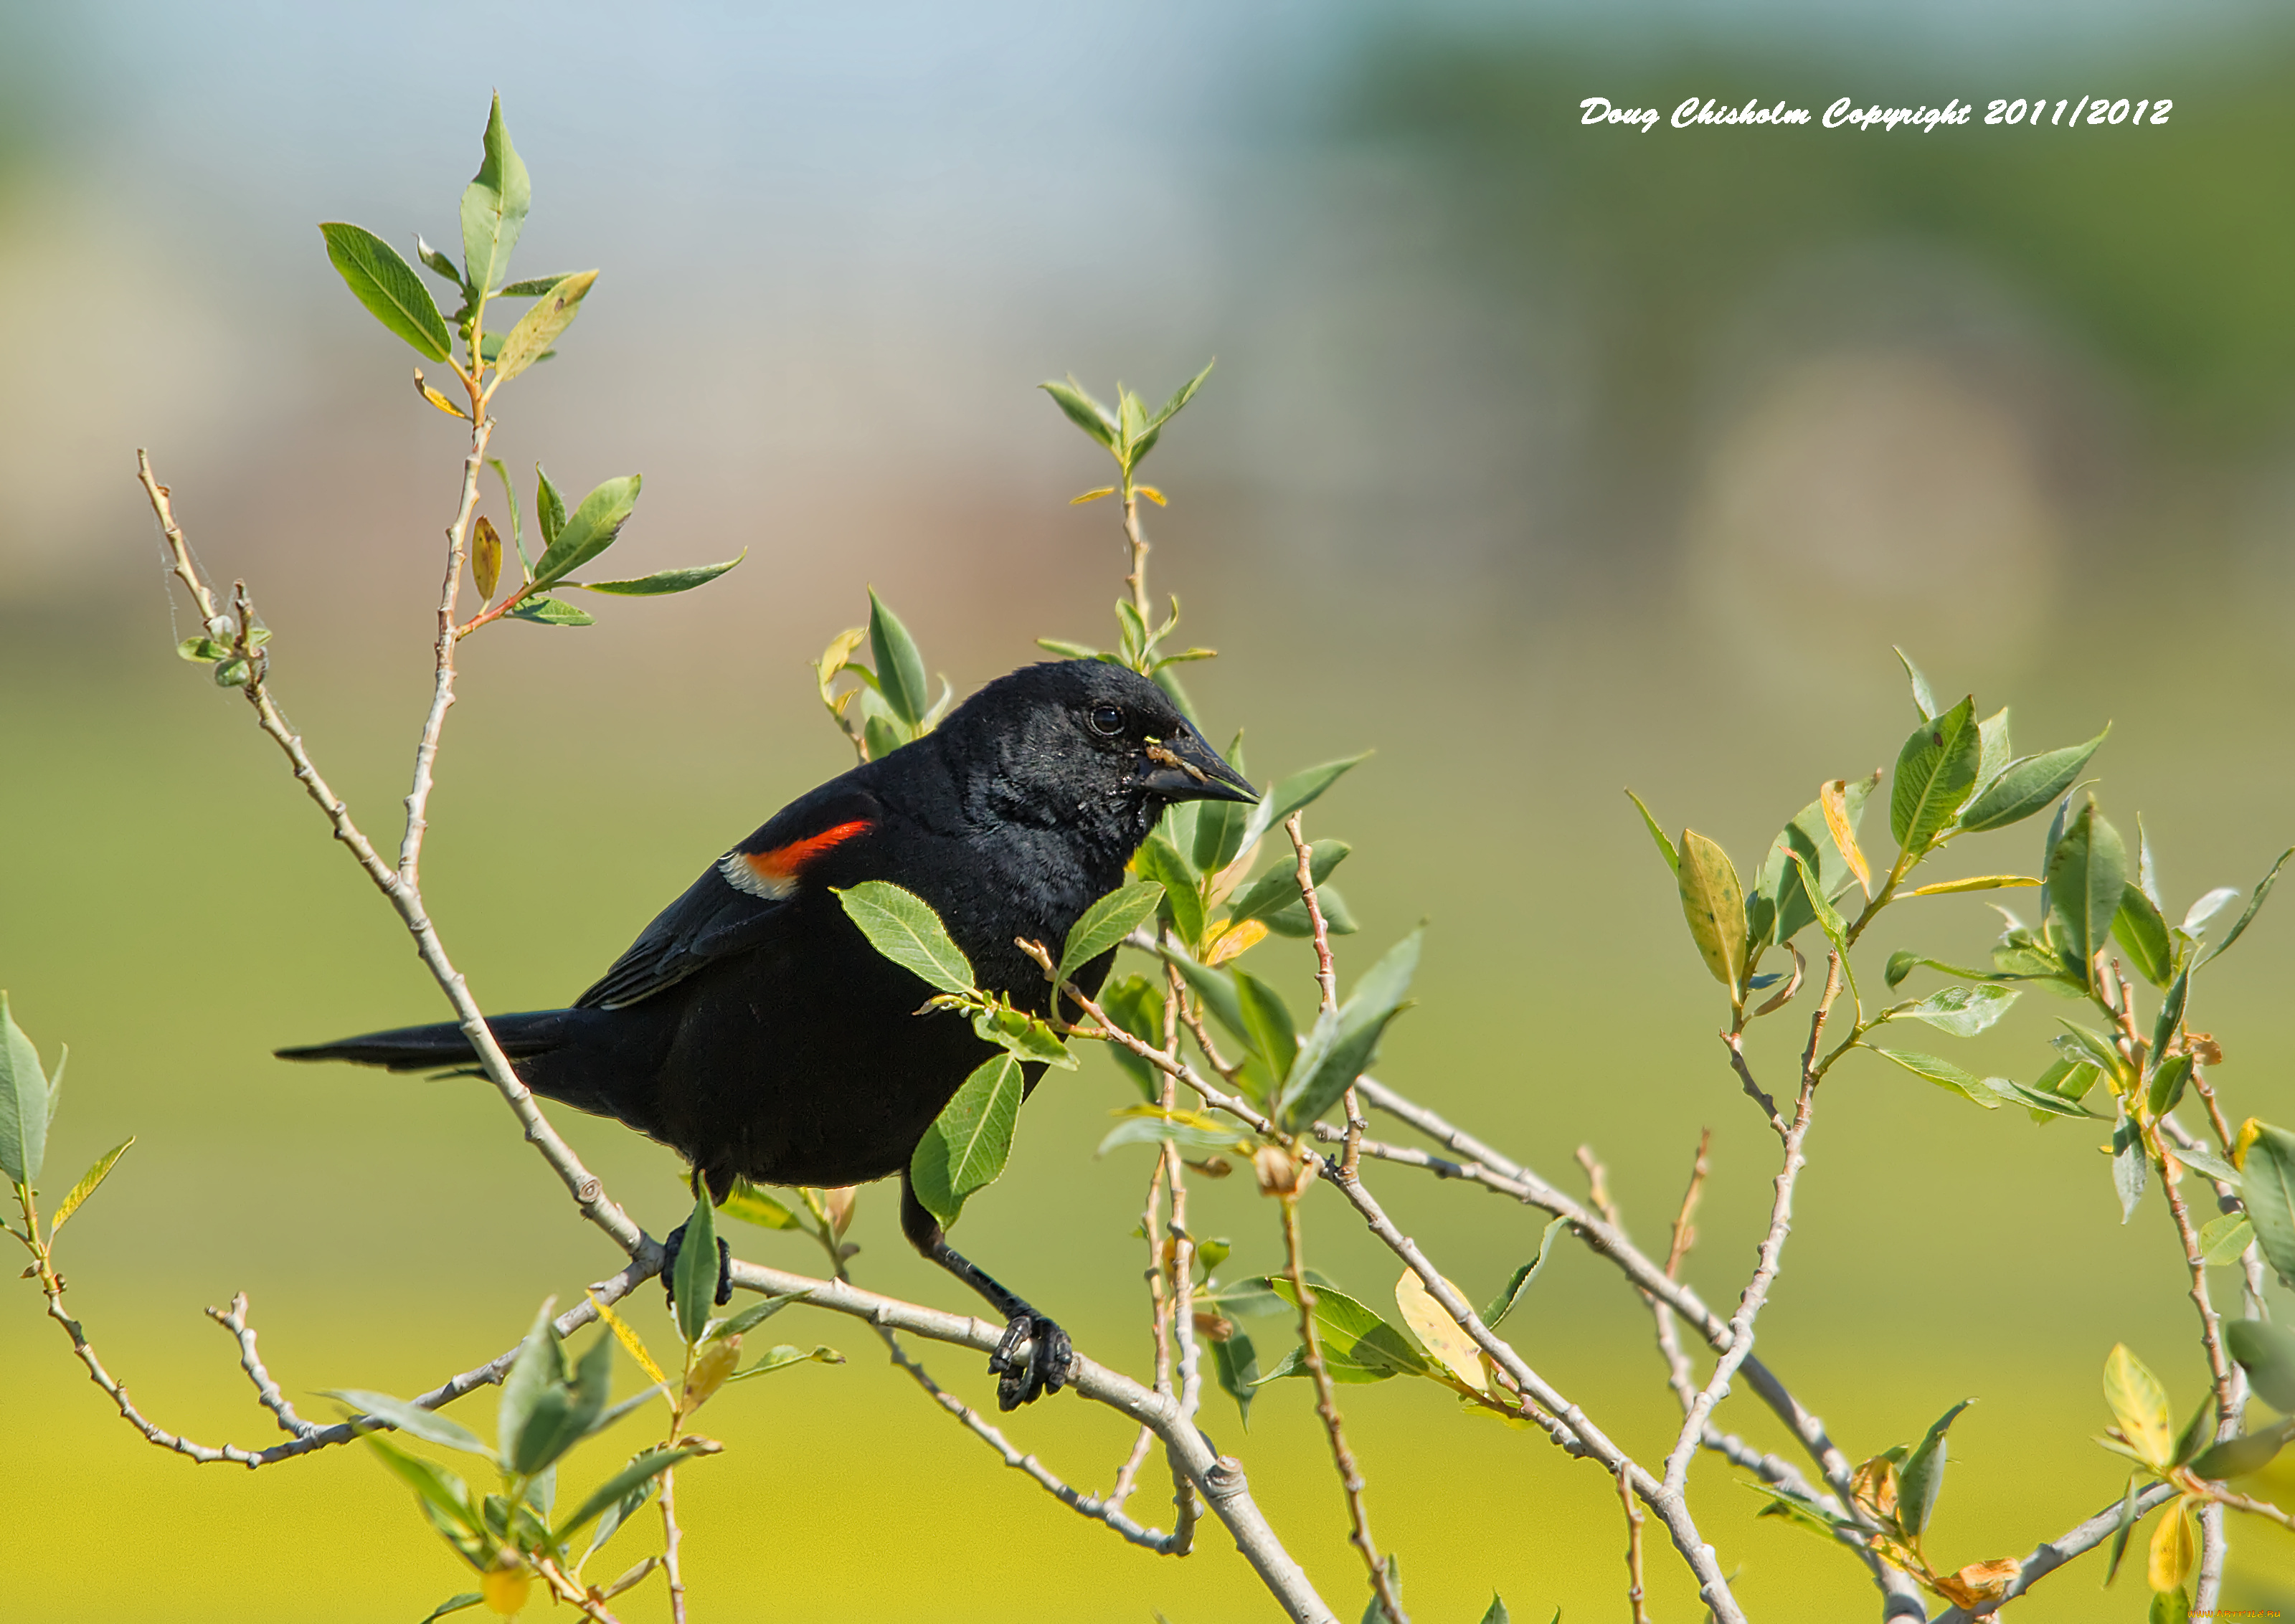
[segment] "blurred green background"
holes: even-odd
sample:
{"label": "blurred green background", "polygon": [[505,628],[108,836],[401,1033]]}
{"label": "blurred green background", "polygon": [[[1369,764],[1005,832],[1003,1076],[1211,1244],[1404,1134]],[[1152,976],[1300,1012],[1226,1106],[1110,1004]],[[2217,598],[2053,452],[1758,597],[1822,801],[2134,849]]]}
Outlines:
{"label": "blurred green background", "polygon": [[[269,1441],[227,1340],[200,1315],[241,1288],[290,1393],[416,1389],[490,1355],[613,1262],[481,1086],[290,1069],[274,1045],[437,1016],[404,933],[323,829],[235,701],[173,657],[188,628],[131,477],[151,447],[206,565],[246,578],[274,628],[276,682],[323,766],[378,836],[388,833],[427,689],[438,530],[457,477],[457,427],[410,397],[406,355],[345,297],[312,228],[322,218],[449,241],[491,84],[536,178],[520,269],[604,267],[561,359],[505,392],[498,453],[580,489],[632,469],[647,494],[618,554],[632,569],[752,553],[708,592],[660,603],[607,602],[584,632],[509,625],[476,641],[452,719],[429,850],[429,897],[478,996],[491,1008],[571,996],[704,861],[848,760],[804,667],[875,583],[962,690],[1033,656],[1036,634],[1098,639],[1122,569],[1112,514],[1064,502],[1106,465],[1030,386],[1074,370],[1167,389],[1212,353],[1219,371],[1156,453],[1154,580],[1223,653],[1189,669],[1209,729],[1247,725],[1261,776],[1376,746],[1318,810],[1357,849],[1344,883],[1371,951],[1431,918],[1421,1007],[1392,1036],[1383,1072],[1574,1188],[1571,1152],[1590,1142],[1654,1245],[1699,1130],[1715,1130],[1711,1189],[1689,1271],[1711,1301],[1733,1300],[1768,1196],[1774,1155],[1711,1034],[1723,1014],[1619,792],[1722,840],[1743,869],[1822,780],[1891,760],[1912,716],[1888,645],[1902,643],[1940,691],[2013,703],[2025,748],[2087,738],[2107,717],[2100,794],[2152,832],[2173,912],[2295,839],[2295,37],[2269,8],[2237,4],[398,8],[390,17],[263,5],[0,7],[0,983],[45,1052],[74,1048],[49,1183],[132,1131],[139,1138],[61,1262],[111,1368],[162,1424],[207,1440]],[[2203,1385],[2170,1233],[2156,1197],[2123,1228],[2095,1132],[1979,1112],[1876,1061],[1844,1064],[1823,1103],[1763,1352],[1861,1458],[1974,1394],[1932,1549],[1952,1563],[2017,1554],[2118,1496],[2096,1374],[2116,1340],[2162,1375],[2180,1412]],[[725,1455],[681,1493],[697,1618],[1267,1617],[1216,1530],[1184,1562],[1157,1560],[1058,1508],[934,1412],[858,1326],[783,1320],[853,1356],[717,1400]],[[0,1317],[0,1615],[28,1623],[412,1619],[465,1576],[373,1464],[347,1451],[249,1475],[145,1447],[111,1416],[23,1284]],[[1442,1393],[1398,1383],[1349,1393],[1379,1537],[1420,1620],[1621,1616],[1622,1528],[1609,1485],[1534,1438],[1459,1420]],[[1041,1090],[966,1248],[1060,1316],[1095,1355],[1144,1368],[1137,1305],[1141,1152],[1093,1160],[1126,1097],[1104,1061]],[[1578,124],[1582,97],[1670,110],[1686,96],[1858,104],[2172,97],[2167,126],[1648,134]],[[1653,1456],[1672,1431],[1638,1302],[1575,1251],[1515,1323],[1528,1357]],[[1222,1398],[1206,1419],[1344,1615],[1361,1604],[1323,1446],[1301,1383],[1262,1398],[1247,1437]],[[2267,913],[2201,993],[2233,1114],[2295,1118],[2283,989],[2295,930]],[[1703,1522],[1762,1617],[1872,1617],[1862,1574],[1701,1465]],[[1536,1215],[1396,1172],[1378,1188],[1475,1297],[1531,1253]],[[568,1114],[583,1155],[657,1232],[685,1198],[668,1154]],[[1103,1415],[1057,1401],[1011,1430],[1073,1482],[1105,1489],[1130,1439]],[[1873,943],[1979,956],[1996,918],[1973,897],[1907,904]],[[1235,1241],[1233,1271],[1275,1261],[1275,1215],[1241,1179],[1198,1191],[1198,1230]],[[1396,1270],[1327,1196],[1310,1204],[1311,1241],[1339,1281],[1382,1303]],[[959,1302],[896,1232],[889,1190],[862,1198],[867,1284]],[[2019,1605],[2031,1621],[2139,1618],[2141,1576],[2103,1595],[2095,1557]],[[2228,1605],[2295,1605],[2295,1542],[2239,1527]],[[2020,1008],[1971,1063],[2030,1078],[2054,1009]],[[2030,869],[2039,830],[1955,848],[1957,871]],[[1652,1557],[1661,1617],[1695,1605],[1670,1557]],[[923,1351],[976,1402],[992,1389],[971,1358]],[[795,1240],[744,1235],[751,1256],[809,1268]],[[1785,1440],[1747,1400],[1724,1416],[1771,1448]],[[1296,944],[1259,951],[1307,1001]]]}

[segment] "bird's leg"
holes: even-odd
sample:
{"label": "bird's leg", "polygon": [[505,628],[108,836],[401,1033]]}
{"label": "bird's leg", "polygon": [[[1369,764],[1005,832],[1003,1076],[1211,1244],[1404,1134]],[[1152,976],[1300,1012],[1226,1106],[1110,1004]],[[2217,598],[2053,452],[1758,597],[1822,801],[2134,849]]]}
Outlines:
{"label": "bird's leg", "polygon": [[[665,1237],[661,1277],[665,1285],[666,1299],[674,1310],[675,1304],[674,1272],[688,1226],[682,1223]],[[732,1293],[730,1245],[723,1236],[716,1241],[719,1256],[719,1274],[714,1299],[717,1306],[730,1305]]]}
{"label": "bird's leg", "polygon": [[[918,1199],[904,1171],[902,1177],[901,1223],[903,1234],[924,1257],[943,1269],[984,1298],[1008,1321],[1005,1334],[990,1358],[988,1369],[998,1376],[999,1408],[1008,1412],[1048,1392],[1058,1392],[1070,1381],[1074,1354],[1069,1336],[1060,1326],[951,1247],[939,1223]],[[1030,1350],[1024,1360],[1017,1356],[1024,1342]]]}

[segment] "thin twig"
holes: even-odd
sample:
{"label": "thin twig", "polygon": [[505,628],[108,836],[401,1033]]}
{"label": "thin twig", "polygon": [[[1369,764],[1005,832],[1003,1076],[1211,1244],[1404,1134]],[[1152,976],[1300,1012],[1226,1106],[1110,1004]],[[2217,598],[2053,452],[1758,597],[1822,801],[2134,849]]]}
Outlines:
{"label": "thin twig", "polygon": [[[547,1119],[511,1067],[426,913],[420,888],[383,860],[318,770],[270,694],[266,660],[254,659],[243,690],[262,730],[279,746],[307,794],[326,815],[336,835],[396,910],[414,940],[423,961],[449,999],[482,1068],[515,1114],[528,1138],[559,1175],[584,1218],[607,1234],[627,1256],[658,1248],[614,1201]],[[172,557],[176,575],[190,586],[204,621],[212,627],[221,619],[174,517],[169,490],[156,480],[147,453],[138,451],[139,475]]]}
{"label": "thin twig", "polygon": [[[1078,1352],[1070,1385],[1081,1398],[1108,1408],[1155,1431],[1276,1600],[1296,1624],[1335,1624],[1335,1618],[1259,1509],[1240,1461],[1218,1455],[1198,1429],[1180,1420],[1176,1401]],[[808,1304],[886,1327],[989,1354],[998,1349],[1007,1326],[881,1296],[842,1281],[825,1280],[736,1260],[731,1264],[732,1282],[744,1290],[797,1296]]]}
{"label": "thin twig", "polygon": [[1645,1604],[1645,1584],[1642,1537],[1645,1516],[1634,1497],[1626,1473],[1621,1471],[1617,1476],[1615,1484],[1629,1529],[1627,1548],[1628,1591],[1631,1624],[1652,1624]]}
{"label": "thin twig", "polygon": [[661,1473],[658,1500],[665,1535],[663,1561],[673,1624],[686,1624],[686,1592],[680,1560],[682,1532],[674,1510],[674,1467]]}
{"label": "thin twig", "polygon": [[1730,1322],[1730,1345],[1722,1351],[1708,1380],[1691,1405],[1665,1466],[1665,1484],[1676,1494],[1685,1491],[1688,1468],[1712,1410],[1752,1349],[1756,1320],[1781,1265],[1782,1252],[1791,1228],[1793,1197],[1804,1160],[1802,1150],[1812,1120],[1814,1095],[1820,1077],[1815,1060],[1829,1013],[1843,984],[1842,956],[1836,951],[1830,955],[1825,990],[1812,1016],[1809,1037],[1803,1058],[1793,1120],[1785,1136],[1784,1163],[1776,1179],[1770,1223],[1757,1253],[1757,1265]]}
{"label": "thin twig", "polygon": [[[1319,1010],[1327,1016],[1337,1008],[1335,974],[1327,925],[1311,874],[1311,848],[1303,834],[1303,813],[1295,812],[1285,820],[1284,827],[1294,846],[1296,883],[1311,923],[1311,933],[1316,958]],[[1352,1174],[1359,1164],[1360,1138],[1368,1126],[1356,1092],[1352,1086],[1344,1094],[1344,1114],[1347,1126],[1342,1164]]]}
{"label": "thin twig", "polygon": [[1296,1302],[1304,1360],[1317,1391],[1317,1414],[1322,1422],[1348,1511],[1350,1528],[1349,1539],[1362,1557],[1378,1603],[1391,1624],[1407,1624],[1392,1578],[1379,1555],[1369,1527],[1361,1473],[1345,1437],[1333,1381],[1322,1350],[1316,1316],[1318,1300],[1307,1278],[1295,1192],[1286,1191],[1281,1196],[1281,1220],[1286,1255],[1286,1270]]}
{"label": "thin twig", "polygon": [[[2021,1561],[2017,1577],[2010,1582],[2000,1603],[1991,1604],[1983,1614],[1972,1614],[1956,1606],[1938,1615],[1932,1624],[1974,1624],[1989,1618],[1997,1608],[2028,1592],[2040,1579],[2111,1538],[2119,1525],[2122,1506],[2117,1500],[2065,1533],[2039,1545]],[[2177,1497],[2180,1491],[2172,1483],[2156,1482],[2138,1495],[2135,1513],[2138,1519]]]}
{"label": "thin twig", "polygon": [[270,1412],[282,1430],[296,1439],[308,1438],[321,1429],[299,1416],[270,1374],[257,1353],[257,1334],[247,1319],[249,1302],[244,1291],[233,1295],[227,1311],[210,1307],[205,1311],[211,1319],[233,1334],[240,1348],[241,1367],[257,1391],[258,1401]]}

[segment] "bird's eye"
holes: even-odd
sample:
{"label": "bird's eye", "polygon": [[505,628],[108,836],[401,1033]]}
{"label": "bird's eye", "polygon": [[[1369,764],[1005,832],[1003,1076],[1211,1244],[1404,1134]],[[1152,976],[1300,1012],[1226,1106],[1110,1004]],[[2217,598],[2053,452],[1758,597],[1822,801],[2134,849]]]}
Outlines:
{"label": "bird's eye", "polygon": [[1096,706],[1090,711],[1089,720],[1095,731],[1105,737],[1114,737],[1123,730],[1124,721],[1123,712],[1115,705],[1104,704]]}

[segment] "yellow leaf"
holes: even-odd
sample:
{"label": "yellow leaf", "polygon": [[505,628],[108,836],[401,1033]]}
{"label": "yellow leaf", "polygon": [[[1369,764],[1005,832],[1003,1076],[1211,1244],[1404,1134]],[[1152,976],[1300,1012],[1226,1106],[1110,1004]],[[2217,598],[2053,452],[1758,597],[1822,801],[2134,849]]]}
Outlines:
{"label": "yellow leaf", "polygon": [[2174,1435],[2168,1397],[2154,1374],[2122,1344],[2116,1344],[2107,1358],[2103,1377],[2103,1393],[2116,1417],[2124,1439],[2149,1465],[2165,1471],[2174,1454]]}
{"label": "yellow leaf", "polygon": [[135,1142],[134,1135],[101,1157],[69,1192],[56,1211],[50,1223],[49,1236],[52,1243],[55,1234],[103,1180],[122,1155]]}
{"label": "yellow leaf", "polygon": [[1133,487],[1137,494],[1147,498],[1160,507],[1167,505],[1165,497],[1157,488],[1145,485]]}
{"label": "yellow leaf", "polygon": [[1747,943],[1747,922],[1742,886],[1730,859],[1719,845],[1696,832],[1685,829],[1679,843],[1678,880],[1682,906],[1691,934],[1711,974],[1729,990],[1734,1005],[1741,1002]]}
{"label": "yellow leaf", "polygon": [[498,532],[488,518],[481,515],[476,521],[471,555],[473,578],[481,603],[492,600],[499,580],[502,559],[502,541]]}
{"label": "yellow leaf", "polygon": [[2232,1147],[2231,1159],[2234,1166],[2243,1171],[2244,1157],[2252,1146],[2261,1136],[2265,1125],[2258,1119],[2251,1116],[2244,1121]]}
{"label": "yellow leaf", "polygon": [[1991,875],[1937,883],[1915,888],[1905,894],[1909,896],[1944,895],[2000,888],[2036,887],[2042,883],[2038,878],[2008,875]]}
{"label": "yellow leaf", "polygon": [[426,383],[420,367],[416,368],[413,374],[414,383],[419,394],[440,412],[468,420],[468,413],[438,391]]}
{"label": "yellow leaf", "polygon": [[1858,845],[1845,804],[1846,779],[1834,779],[1821,786],[1820,803],[1829,833],[1869,899],[1873,890],[1869,865]]}
{"label": "yellow leaf", "polygon": [[1859,1507],[1876,1522],[1892,1524],[1896,1517],[1899,1496],[1898,1471],[1894,1463],[1883,1457],[1874,1457],[1857,1468],[1852,1478],[1853,1497]]}
{"label": "yellow leaf", "polygon": [[1069,505],[1082,505],[1115,494],[1116,488],[1111,486],[1092,489],[1071,499]]}
{"label": "yellow leaf", "polygon": [[625,1348],[656,1384],[666,1384],[668,1378],[645,1347],[635,1330],[609,1307],[590,1293],[587,1299]]}
{"label": "yellow leaf", "polygon": [[498,1615],[510,1616],[517,1614],[527,1603],[532,1582],[532,1574],[523,1567],[493,1569],[481,1578],[481,1594],[485,1605]]}
{"label": "yellow leaf", "polygon": [[1481,1351],[1473,1340],[1429,1293],[1416,1271],[1406,1269],[1394,1288],[1395,1302],[1406,1325],[1422,1345],[1465,1385],[1479,1391],[1484,1384]]}
{"label": "yellow leaf", "polygon": [[1215,926],[1203,955],[1202,962],[1207,967],[1214,967],[1239,956],[1265,939],[1270,929],[1262,920],[1251,919],[1237,925],[1226,921]]}
{"label": "yellow leaf", "polygon": [[738,1367],[741,1338],[736,1335],[709,1342],[697,1358],[685,1382],[683,1412],[689,1415],[697,1409],[721,1387]]}
{"label": "yellow leaf", "polygon": [[2195,1564],[2198,1541],[2196,1527],[2191,1513],[2192,1498],[2180,1498],[2163,1515],[2150,1543],[2147,1567],[2147,1580],[2155,1593],[2179,1589]]}
{"label": "yellow leaf", "polygon": [[1972,1613],[1987,1611],[2005,1599],[2008,1589],[2021,1571],[2021,1562],[2015,1558],[2004,1558],[1968,1564],[1953,1574],[1938,1577],[1932,1583],[1937,1591],[1959,1608]]}

